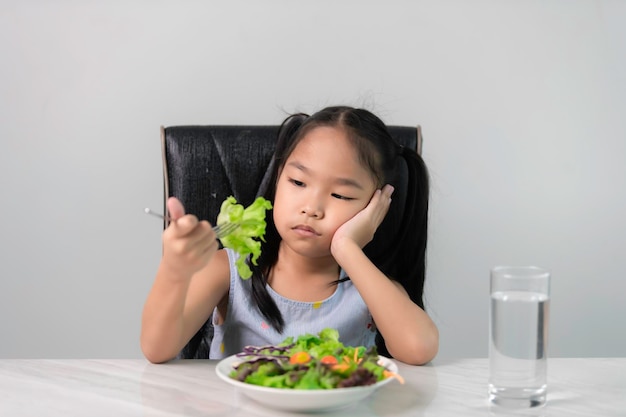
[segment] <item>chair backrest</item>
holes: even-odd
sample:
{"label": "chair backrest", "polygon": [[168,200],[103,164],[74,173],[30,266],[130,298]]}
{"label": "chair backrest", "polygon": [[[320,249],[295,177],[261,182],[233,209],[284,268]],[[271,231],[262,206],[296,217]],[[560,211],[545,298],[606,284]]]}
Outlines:
{"label": "chair backrest", "polygon": [[[195,215],[200,219],[215,223],[222,201],[233,195],[241,205],[249,206],[259,194],[260,188],[266,176],[275,147],[279,125],[224,125],[202,126],[183,126],[161,127],[161,133],[164,180],[164,204],[169,197],[175,196],[182,202],[187,212]],[[182,358],[208,358],[209,348],[213,330],[209,320],[192,339],[181,353]],[[414,127],[396,126],[388,126],[390,134],[401,145],[421,154],[422,140],[421,129],[419,125]],[[402,211],[394,213],[390,212],[375,234],[378,238],[365,248],[375,253],[379,248],[374,245],[390,241],[400,226],[399,221],[402,217]],[[394,194],[394,200],[403,202],[395,206],[397,210],[403,210],[406,193],[406,178],[400,178]]]}
{"label": "chair backrest", "polygon": [[[181,200],[187,212],[195,215],[200,219],[214,223],[223,200],[232,195],[244,206],[251,204],[257,196],[261,183],[265,176],[274,151],[279,126],[227,126],[183,126],[161,127],[164,179],[164,204],[168,197],[174,196]],[[389,126],[389,132],[401,145],[421,153],[422,136],[420,127]]]}

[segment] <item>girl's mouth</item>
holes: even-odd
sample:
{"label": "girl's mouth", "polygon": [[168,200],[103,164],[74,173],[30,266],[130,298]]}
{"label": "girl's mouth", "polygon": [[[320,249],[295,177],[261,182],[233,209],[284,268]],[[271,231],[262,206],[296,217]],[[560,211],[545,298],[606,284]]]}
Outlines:
{"label": "girl's mouth", "polygon": [[309,226],[305,225],[298,225],[294,227],[291,229],[298,233],[305,236],[319,236],[320,234],[313,228]]}

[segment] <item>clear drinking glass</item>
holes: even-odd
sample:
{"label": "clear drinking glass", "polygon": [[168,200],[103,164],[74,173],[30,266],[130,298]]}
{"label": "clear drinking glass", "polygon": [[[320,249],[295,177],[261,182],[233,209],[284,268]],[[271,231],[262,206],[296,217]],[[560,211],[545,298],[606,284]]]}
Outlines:
{"label": "clear drinking glass", "polygon": [[489,384],[489,398],[492,403],[507,407],[536,407],[545,405],[547,390],[547,351],[550,290],[550,273],[544,269],[532,266],[498,266],[491,269],[490,282],[491,303],[490,308]]}

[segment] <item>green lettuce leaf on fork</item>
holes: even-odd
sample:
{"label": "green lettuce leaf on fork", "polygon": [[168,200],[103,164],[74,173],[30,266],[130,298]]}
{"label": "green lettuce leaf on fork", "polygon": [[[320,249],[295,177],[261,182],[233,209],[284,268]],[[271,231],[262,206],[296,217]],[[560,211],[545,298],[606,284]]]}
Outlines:
{"label": "green lettuce leaf on fork", "polygon": [[235,251],[240,255],[236,263],[236,266],[240,276],[244,279],[251,278],[252,272],[246,261],[250,256],[252,264],[257,265],[257,260],[261,253],[261,241],[264,241],[264,237],[266,229],[266,220],[265,222],[266,211],[272,208],[271,202],[262,197],[257,197],[255,201],[249,206],[245,208],[231,195],[222,204],[216,222],[218,226],[228,223],[237,223],[239,226],[235,231],[220,239],[222,245]]}

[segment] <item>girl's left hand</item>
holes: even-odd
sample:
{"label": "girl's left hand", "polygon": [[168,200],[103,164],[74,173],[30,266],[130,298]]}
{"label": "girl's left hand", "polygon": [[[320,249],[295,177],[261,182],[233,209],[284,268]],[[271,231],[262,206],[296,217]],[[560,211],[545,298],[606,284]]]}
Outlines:
{"label": "girl's left hand", "polygon": [[333,254],[340,247],[345,238],[354,242],[361,248],[371,241],[378,227],[382,222],[389,209],[391,202],[391,196],[394,190],[393,186],[387,184],[380,190],[376,190],[369,203],[366,207],[337,229],[332,240],[330,249]]}

